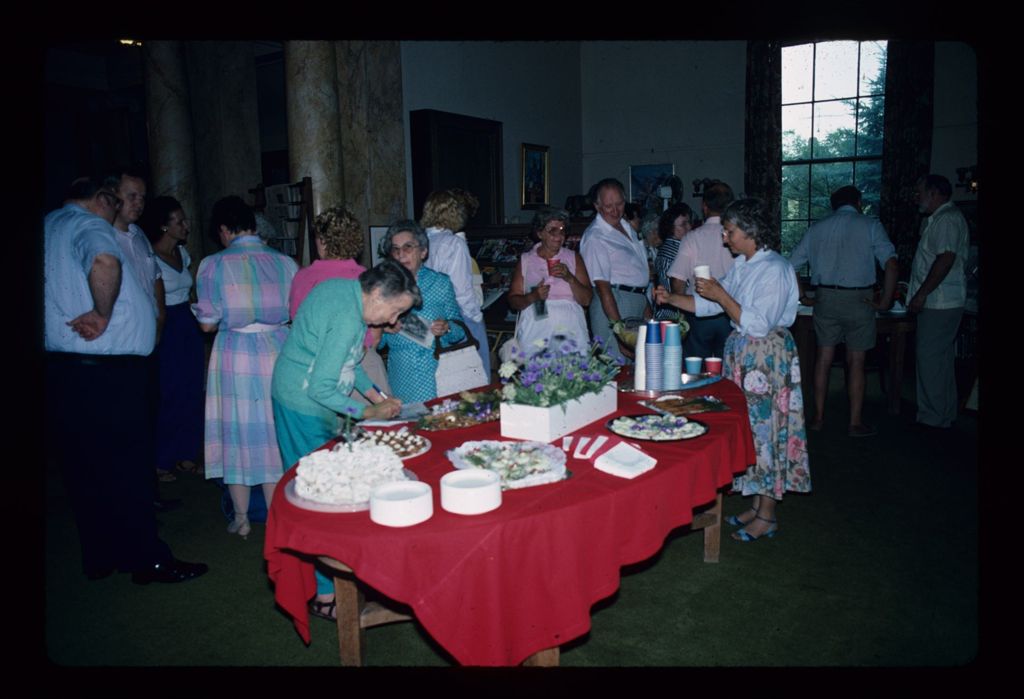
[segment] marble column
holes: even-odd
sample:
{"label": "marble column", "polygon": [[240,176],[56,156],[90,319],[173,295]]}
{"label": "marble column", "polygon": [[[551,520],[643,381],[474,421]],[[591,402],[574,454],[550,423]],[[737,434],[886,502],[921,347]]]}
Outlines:
{"label": "marble column", "polygon": [[149,197],[166,195],[175,197],[182,205],[185,213],[192,221],[192,229],[187,246],[195,268],[203,255],[204,249],[198,202],[193,130],[190,108],[190,99],[182,43],[178,41],[146,41],[143,46],[144,75],[148,139],[152,180],[148,185]]}
{"label": "marble column", "polygon": [[201,227],[204,234],[208,226],[208,214],[217,200],[227,195],[238,195],[251,204],[255,202],[249,191],[263,180],[259,130],[256,69],[252,43],[247,41],[191,41],[186,44],[186,58],[192,98],[192,118],[194,129],[200,207],[204,215]]}
{"label": "marble column", "polygon": [[346,205],[350,207],[367,229],[367,243],[362,262],[368,265],[370,259],[368,226],[385,225],[405,216],[406,206],[405,157],[400,44],[396,41],[340,41],[336,43],[338,87],[344,185],[347,196]]}
{"label": "marble column", "polygon": [[[296,182],[307,176],[312,178],[314,216],[325,208],[345,203],[342,170],[342,154],[339,123],[339,105],[334,43],[324,41],[286,41],[284,45],[285,79],[290,181]],[[309,257],[307,244],[303,262]]]}

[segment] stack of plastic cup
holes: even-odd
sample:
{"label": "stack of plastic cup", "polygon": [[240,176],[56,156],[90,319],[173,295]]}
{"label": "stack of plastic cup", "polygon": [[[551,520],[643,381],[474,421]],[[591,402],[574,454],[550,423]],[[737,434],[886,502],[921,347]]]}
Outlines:
{"label": "stack of plastic cup", "polygon": [[676,323],[671,323],[665,327],[665,334],[663,340],[663,382],[662,386],[664,390],[677,390],[682,388],[681,376],[682,372],[683,353],[682,348],[680,326]]}
{"label": "stack of plastic cup", "polygon": [[662,340],[661,326],[659,322],[653,320],[648,322],[647,326],[646,341],[644,345],[646,378],[645,383],[646,390],[661,390],[663,382],[663,354],[664,346]]}
{"label": "stack of plastic cup", "polygon": [[640,325],[637,329],[637,337],[635,347],[634,380],[634,390],[641,391],[646,389],[646,356],[645,347],[647,325]]}

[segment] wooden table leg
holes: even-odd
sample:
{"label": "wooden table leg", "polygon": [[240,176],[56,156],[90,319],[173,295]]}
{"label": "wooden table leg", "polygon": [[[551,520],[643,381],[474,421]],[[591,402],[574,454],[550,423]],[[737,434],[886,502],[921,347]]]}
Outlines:
{"label": "wooden table leg", "polygon": [[714,523],[704,527],[704,562],[709,563],[719,563],[723,497],[720,491],[716,496],[715,505],[706,512],[714,516]]}
{"label": "wooden table leg", "polygon": [[907,334],[902,324],[897,324],[894,328],[890,337],[889,346],[889,388],[887,398],[887,408],[890,415],[900,415],[901,404],[902,380]]}
{"label": "wooden table leg", "polygon": [[555,667],[559,666],[560,654],[560,648],[557,646],[552,648],[546,649],[533,654],[523,661],[522,665],[530,667]]}
{"label": "wooden table leg", "polygon": [[343,666],[361,667],[364,662],[364,630],[360,622],[360,617],[363,606],[363,594],[358,588],[353,577],[341,577],[336,575],[334,579],[340,660]]}

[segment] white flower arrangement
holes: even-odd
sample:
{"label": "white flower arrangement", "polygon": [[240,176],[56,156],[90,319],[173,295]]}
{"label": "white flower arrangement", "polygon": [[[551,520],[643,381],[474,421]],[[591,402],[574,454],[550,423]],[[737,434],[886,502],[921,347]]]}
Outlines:
{"label": "white flower arrangement", "polygon": [[296,470],[295,487],[298,496],[315,502],[329,504],[357,504],[369,501],[371,491],[378,485],[407,479],[402,467],[402,461],[390,447],[365,442],[352,444],[338,444],[331,451],[321,450],[302,457]]}

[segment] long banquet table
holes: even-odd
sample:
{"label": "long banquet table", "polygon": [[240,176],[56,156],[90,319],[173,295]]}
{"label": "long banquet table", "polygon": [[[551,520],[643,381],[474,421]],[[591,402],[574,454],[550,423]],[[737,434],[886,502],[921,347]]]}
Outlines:
{"label": "long banquet table", "polygon": [[[389,528],[370,521],[368,512],[328,514],[301,509],[286,499],[282,490],[295,476],[294,465],[279,481],[268,517],[264,551],[277,602],[292,618],[296,629],[306,644],[311,640],[307,602],[315,593],[312,557],[325,556],[344,563],[359,580],[394,600],[409,606],[426,631],[462,665],[513,665],[540,651],[557,647],[589,631],[591,605],[617,591],[621,567],[654,556],[672,529],[692,523],[694,509],[713,502],[721,489],[756,459],[743,394],[731,381],[723,380],[691,392],[720,397],[731,410],[694,416],[711,428],[705,435],[679,443],[637,442],[659,462],[654,469],[629,481],[596,470],[591,461],[567,458],[571,477],[558,483],[504,492],[501,508],[475,517],[452,514],[440,508],[440,477],[453,469],[444,452],[469,440],[500,439],[498,422],[447,431],[422,432],[433,443],[429,452],[404,464],[433,489],[434,515],[424,523],[406,528]],[[632,394],[620,393],[616,416],[647,412]],[[621,440],[604,427],[605,418],[580,429],[575,435],[609,435],[608,449]]]}

